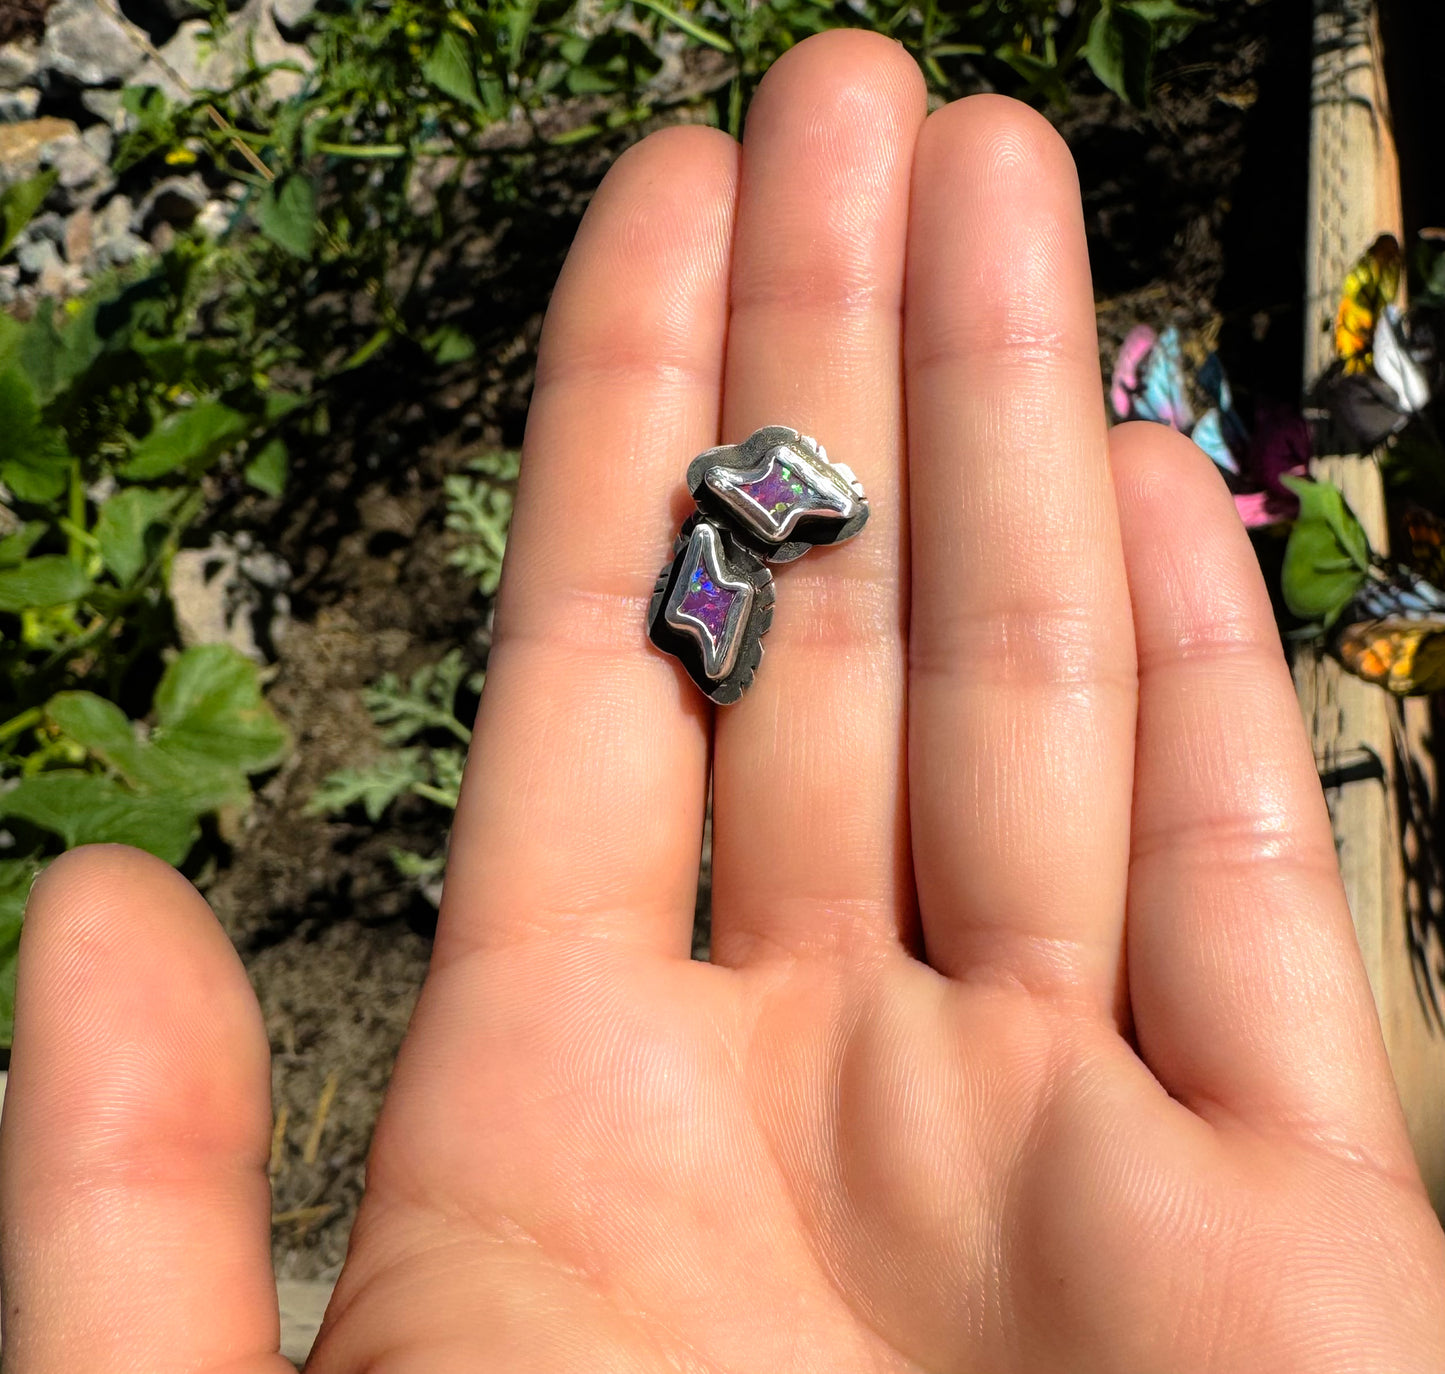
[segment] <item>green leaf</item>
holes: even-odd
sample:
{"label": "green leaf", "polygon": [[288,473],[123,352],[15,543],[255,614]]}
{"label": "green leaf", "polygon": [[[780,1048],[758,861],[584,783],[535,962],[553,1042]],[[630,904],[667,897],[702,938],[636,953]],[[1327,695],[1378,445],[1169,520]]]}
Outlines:
{"label": "green leaf", "polygon": [[31,549],[48,527],[45,521],[32,521],[26,523],[18,530],[0,540],[0,569],[16,567],[22,563]]}
{"label": "green leaf", "polygon": [[47,701],[44,708],[47,724],[81,745],[89,752],[102,760],[134,784],[145,771],[141,757],[148,746],[138,738],[132,722],[117,705],[89,692],[71,691],[56,694]]}
{"label": "green leaf", "polygon": [[1155,42],[1153,30],[1148,20],[1132,9],[1106,1],[1091,23],[1083,54],[1093,72],[1105,86],[1134,105],[1141,107],[1147,105],[1152,79],[1152,65]]}
{"label": "green leaf", "polygon": [[1115,0],[1116,8],[1126,9],[1151,23],[1182,21],[1193,23],[1206,22],[1212,17],[1201,11],[1180,5],[1174,0]]}
{"label": "green leaf", "polygon": [[524,2],[508,6],[506,18],[508,68],[515,70],[519,65],[538,7],[539,0],[524,0]]}
{"label": "green leaf", "polygon": [[393,847],[388,853],[399,875],[421,883],[440,878],[444,873],[446,865],[446,853],[428,856],[411,851]]}
{"label": "green leaf", "polygon": [[1174,0],[1115,0],[1116,5],[1140,17],[1150,24],[1154,50],[1169,47],[1184,37],[1199,24],[1211,22],[1212,16],[1204,12],[1177,4]]}
{"label": "green leaf", "polygon": [[317,224],[316,192],[310,181],[300,174],[292,173],[278,179],[267,187],[259,199],[255,213],[258,226],[266,237],[285,251],[302,260],[310,259],[314,248]]}
{"label": "green leaf", "polygon": [[445,365],[470,359],[476,352],[475,341],[454,325],[443,325],[425,338],[424,345],[438,364]]}
{"label": "green leaf", "polygon": [[152,552],[147,543],[147,532],[154,526],[161,523],[178,502],[183,493],[174,490],[128,487],[113,495],[102,504],[94,531],[103,563],[122,587],[129,585],[151,559]]}
{"label": "green leaf", "polygon": [[29,179],[9,185],[0,195],[0,259],[4,258],[21,232],[37,212],[59,177],[58,169],[50,168]]}
{"label": "green leaf", "polygon": [[435,664],[424,665],[413,674],[408,684],[403,686],[395,674],[385,674],[362,693],[362,699],[386,742],[395,746],[431,729],[445,729],[466,743],[471,733],[456,717],[454,709],[455,698],[466,673],[461,649],[453,649]]}
{"label": "green leaf", "polygon": [[448,555],[448,562],[474,578],[484,595],[493,595],[498,588],[512,509],[514,487],[518,469],[516,452],[500,451],[471,460],[467,467],[476,477],[455,473],[444,478],[447,507],[446,528],[458,535],[457,545]]}
{"label": "green leaf", "polygon": [[292,412],[304,403],[304,398],[297,394],[273,389],[265,395],[263,406],[263,418],[267,425],[273,424]]}
{"label": "green leaf", "polygon": [[1284,556],[1281,578],[1282,595],[1291,613],[1307,621],[1320,622],[1327,628],[1334,622],[1366,578],[1372,563],[1367,537],[1337,488],[1329,483],[1286,477],[1283,482],[1299,497],[1301,509],[1291,531]]}
{"label": "green leaf", "polygon": [[56,323],[56,301],[48,298],[42,301],[16,342],[14,358],[31,382],[36,403],[46,408],[88,370],[104,350],[106,343],[98,330],[98,316],[105,304],[97,298],[87,297],[76,315],[66,320],[63,328]]}
{"label": "green leaf", "polygon": [[1068,104],[1068,91],[1061,78],[1057,66],[1025,51],[1017,43],[1010,43],[998,49],[994,54],[1027,81],[1031,87],[1041,92],[1054,104],[1062,107]]}
{"label": "green leaf", "polygon": [[245,776],[227,763],[198,765],[194,759],[178,759],[138,734],[136,725],[114,704],[92,693],[75,691],[56,694],[44,705],[46,719],[51,728],[78,744],[122,778],[140,795],[165,796],[184,801],[191,814],[198,818],[225,805],[244,804],[250,789]]}
{"label": "green leaf", "polygon": [[449,27],[441,36],[422,68],[422,76],[441,92],[480,112],[484,107],[476,82],[470,46],[463,34]]}
{"label": "green leaf", "polygon": [[119,469],[121,475],[136,480],[153,479],[183,468],[192,475],[197,474],[243,437],[251,427],[251,421],[224,403],[212,400],[201,402],[189,408],[168,415],[138,442],[130,457]]}
{"label": "green leaf", "polygon": [[390,804],[417,784],[428,781],[430,775],[425,763],[425,751],[417,746],[385,752],[363,767],[333,771],[316,789],[306,808],[309,814],[340,814],[359,802],[372,823],[378,822]]}
{"label": "green leaf", "polygon": [[286,730],[263,697],[257,665],[227,644],[200,645],[184,651],[167,667],[153,699],[157,723],[151,742],[177,760],[201,768],[223,763],[248,774],[274,766],[285,754],[289,741]]}
{"label": "green leaf", "polygon": [[16,567],[0,570],[0,611],[13,612],[68,604],[81,600],[90,588],[90,581],[81,567],[63,555],[47,555],[28,559]]}
{"label": "green leaf", "polygon": [[229,646],[217,645],[188,649],[169,666],[157,690],[154,705],[158,723],[148,738],[116,705],[92,693],[75,691],[55,694],[43,708],[49,728],[72,741],[121,777],[137,800],[164,798],[195,819],[227,805],[245,805],[250,791],[247,774],[278,763],[288,743],[286,732],[261,694],[257,666]]}
{"label": "green leaf", "polygon": [[69,770],[58,770],[23,778],[7,791],[0,792],[0,815],[22,820],[59,836],[68,848],[91,843],[125,843],[141,848],[174,865],[181,863],[199,834],[198,818],[185,798],[164,795],[144,796],[136,794],[116,780],[100,774]]}
{"label": "green leaf", "polygon": [[39,403],[30,379],[18,366],[12,365],[0,374],[0,477],[21,500],[38,503],[52,502],[64,492],[68,477],[70,458],[63,433],[42,423]]}
{"label": "green leaf", "polygon": [[289,457],[286,445],[280,438],[273,438],[245,465],[244,476],[251,486],[270,497],[279,498],[284,492],[289,464]]}
{"label": "green leaf", "polygon": [[7,1047],[12,1043],[16,967],[23,917],[30,890],[43,865],[35,857],[0,860],[0,1046]]}

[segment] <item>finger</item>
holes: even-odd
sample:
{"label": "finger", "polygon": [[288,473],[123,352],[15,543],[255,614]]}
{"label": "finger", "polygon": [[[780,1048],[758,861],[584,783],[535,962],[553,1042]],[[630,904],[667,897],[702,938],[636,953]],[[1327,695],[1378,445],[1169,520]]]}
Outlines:
{"label": "finger", "polygon": [[266,1170],[270,1133],[269,1052],[260,1013],[238,959],[200,896],[173,870],[139,851],[106,847],[77,850],[57,860],[38,882],[29,902],[19,956],[15,1034],[0,1143],[0,1270],[3,1278],[4,1364],[7,1373],[227,1370],[227,1374],[281,1374],[293,1367],[278,1355],[279,1319],[270,1259],[270,1198]]}
{"label": "finger", "polygon": [[717,441],[737,146],[721,132],[694,127],[658,133],[624,155],[603,182],[583,222],[550,306],[541,347],[488,675],[456,822],[437,950],[439,960],[478,944],[564,930],[689,954],[706,785],[709,712],[678,664],[647,642],[648,600],[689,502],[683,479],[689,458]]}
{"label": "finger", "polygon": [[1328,816],[1257,561],[1225,487],[1198,448],[1160,426],[1133,425],[1114,430],[1113,459],[1138,644],[1140,698],[1129,902],[1128,969],[1135,1030],[1141,1054],[1172,1095],[1202,1114],[1360,1147],[1397,1165],[1410,1158],[1382,1040],[1342,889]]}
{"label": "finger", "polygon": [[776,605],[762,669],[744,702],[719,712],[714,776],[713,961],[737,964],[756,954],[897,938],[898,911],[911,905],[902,738],[905,678],[906,524],[902,507],[900,313],[911,150],[926,107],[922,77],[901,46],[875,35],[838,31],[809,39],[782,57],[766,75],[750,111],[743,153],[725,392],[724,437],[735,443],[764,425],[782,424],[816,437],[832,458],[854,469],[871,501],[870,521],[856,539],[777,569]]}
{"label": "finger", "polygon": [[935,112],[919,135],[909,247],[906,349],[913,558],[909,740],[915,867],[928,959],[949,975],[999,979],[1118,1014],[1134,721],[1134,661],[1128,600],[1108,463],[1090,279],[1076,175],[1067,148],[1043,118],[1014,101],[977,96]]}

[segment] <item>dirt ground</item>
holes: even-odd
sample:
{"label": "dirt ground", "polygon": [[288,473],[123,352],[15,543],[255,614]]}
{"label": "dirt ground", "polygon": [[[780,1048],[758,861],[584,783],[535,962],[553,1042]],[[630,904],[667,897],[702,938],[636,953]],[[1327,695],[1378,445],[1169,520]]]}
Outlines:
{"label": "dirt ground", "polygon": [[[439,850],[438,811],[422,803],[402,807],[385,826],[307,816],[303,807],[320,779],[379,744],[357,692],[385,670],[408,672],[459,644],[473,664],[483,667],[489,642],[487,602],[445,560],[441,482],[466,454],[482,446],[519,443],[542,308],[578,215],[606,160],[594,151],[583,165],[556,168],[558,189],[539,220],[515,225],[491,255],[493,277],[476,293],[486,306],[483,353],[451,374],[443,391],[418,400],[401,376],[370,376],[328,452],[313,455],[292,486],[304,499],[268,513],[271,540],[297,573],[291,627],[282,642],[271,698],[294,732],[299,747],[268,786],[208,894],[241,952],[263,1006],[273,1048],[275,1109],[284,1116],[273,1157],[276,1260],[283,1278],[327,1277],[339,1268],[361,1189],[365,1154],[382,1092],[425,971],[435,912],[396,872],[387,856],[394,845]],[[1094,260],[1101,352],[1106,363],[1133,322],[1174,323],[1205,343],[1216,342],[1245,410],[1260,395],[1293,401],[1299,392],[1303,223],[1308,124],[1308,0],[1256,0],[1222,7],[1221,17],[1160,57],[1154,106],[1138,113],[1108,95],[1085,96],[1054,116],[1078,160]]]}

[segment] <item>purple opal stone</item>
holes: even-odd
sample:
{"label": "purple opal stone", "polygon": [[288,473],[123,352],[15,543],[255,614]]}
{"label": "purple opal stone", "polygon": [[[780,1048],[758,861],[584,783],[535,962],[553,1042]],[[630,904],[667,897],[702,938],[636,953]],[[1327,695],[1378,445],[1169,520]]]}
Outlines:
{"label": "purple opal stone", "polygon": [[[808,494],[805,486],[798,475],[773,457],[764,476],[753,482],[740,485],[738,489],[768,512],[779,515]],[[790,475],[784,476],[785,471]]]}
{"label": "purple opal stone", "polygon": [[694,576],[688,592],[679,608],[681,612],[694,618],[704,624],[715,642],[721,642],[729,613],[737,593],[715,584],[704,575]]}

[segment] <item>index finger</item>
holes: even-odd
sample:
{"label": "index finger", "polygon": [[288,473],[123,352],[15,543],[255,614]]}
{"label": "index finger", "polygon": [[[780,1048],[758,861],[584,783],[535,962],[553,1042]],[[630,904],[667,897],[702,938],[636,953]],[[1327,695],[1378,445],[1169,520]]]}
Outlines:
{"label": "index finger", "polygon": [[662,130],[622,156],[593,199],[556,288],[544,330],[486,683],[456,818],[436,949],[439,964],[463,950],[541,935],[611,938],[688,958],[705,799],[710,713],[677,664],[648,643],[645,614],[659,568],[669,556],[687,498],[681,477],[691,456],[717,442],[737,159],[736,143],[716,130],[693,127]]}

